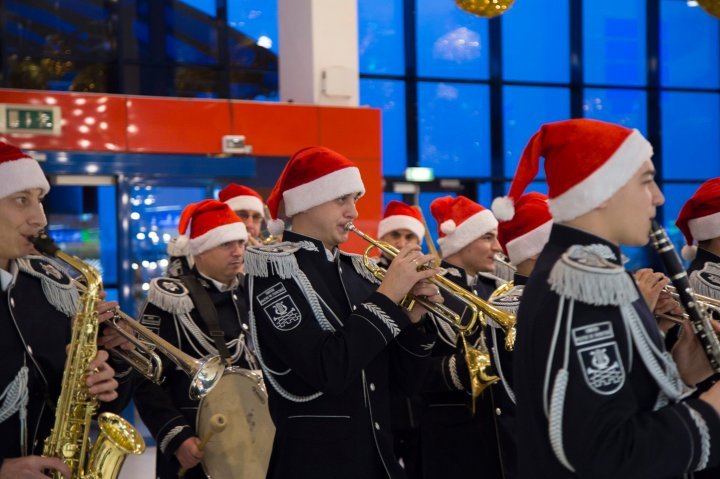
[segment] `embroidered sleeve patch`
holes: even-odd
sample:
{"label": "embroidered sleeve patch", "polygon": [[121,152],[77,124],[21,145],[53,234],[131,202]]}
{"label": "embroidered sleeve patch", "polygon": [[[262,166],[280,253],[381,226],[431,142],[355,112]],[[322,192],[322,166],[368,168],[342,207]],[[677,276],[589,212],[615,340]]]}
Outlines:
{"label": "embroidered sleeve patch", "polygon": [[300,324],[302,317],[300,312],[293,300],[287,293],[263,307],[266,315],[271,321],[274,327],[281,331],[289,331],[295,328]]}
{"label": "embroidered sleeve patch", "polygon": [[396,336],[400,333],[400,329],[392,318],[379,307],[373,303],[362,303],[362,306],[381,320],[387,327],[390,331],[394,338]]}
{"label": "embroidered sleeve patch", "polygon": [[285,287],[282,283],[278,282],[268,288],[262,292],[256,295],[256,299],[261,306],[264,306],[268,303],[282,295],[286,295],[287,291]]}
{"label": "embroidered sleeve patch", "polygon": [[605,395],[611,395],[618,391],[623,385],[625,381],[625,372],[619,352],[618,346],[616,342],[608,342],[578,349],[577,352],[586,383],[591,389],[598,394]]}
{"label": "embroidered sleeve patch", "polygon": [[144,314],[141,319],[140,322],[155,333],[158,335],[161,322],[161,317],[157,315],[148,314]]}

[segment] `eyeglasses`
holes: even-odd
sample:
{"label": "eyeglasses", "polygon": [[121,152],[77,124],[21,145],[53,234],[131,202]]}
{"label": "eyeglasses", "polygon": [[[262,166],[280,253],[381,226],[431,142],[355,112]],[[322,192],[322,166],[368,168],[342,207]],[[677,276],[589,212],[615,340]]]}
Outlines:
{"label": "eyeglasses", "polygon": [[242,220],[246,220],[250,218],[255,222],[261,222],[263,219],[263,215],[256,213],[250,214],[248,211],[244,210],[240,210],[235,212]]}

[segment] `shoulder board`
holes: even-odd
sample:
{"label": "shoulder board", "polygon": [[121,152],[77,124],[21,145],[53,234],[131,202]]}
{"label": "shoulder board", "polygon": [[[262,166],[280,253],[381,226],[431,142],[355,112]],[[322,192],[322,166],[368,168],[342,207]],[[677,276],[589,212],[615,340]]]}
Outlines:
{"label": "shoulder board", "polygon": [[462,276],[461,272],[456,268],[454,267],[447,267],[449,268],[444,268],[445,272],[450,275],[456,277],[461,278]]}
{"label": "shoulder board", "polygon": [[515,314],[518,310],[524,287],[524,285],[517,285],[510,290],[497,296],[490,298],[490,303],[494,306],[505,311]]}
{"label": "shoulder board", "polygon": [[[344,252],[345,251],[340,251],[341,255],[350,259],[355,270],[358,274],[372,283],[377,284],[382,283],[379,279],[375,277],[371,271],[365,266],[365,258],[363,255]],[[368,257],[367,259],[370,266],[374,268],[380,268],[375,258]]]}
{"label": "shoulder board", "polygon": [[594,245],[573,245],[561,256],[552,268],[548,281],[553,291],[562,296],[585,303],[596,305],[619,305],[631,303],[638,299],[638,292],[632,280],[623,267],[608,260],[615,259],[615,255],[610,248],[604,245]]}
{"label": "shoulder board", "polygon": [[180,279],[162,277],[151,280],[148,292],[148,301],[163,310],[175,314],[188,314],[194,307],[192,300],[187,289]]}
{"label": "shoulder board", "polygon": [[294,254],[301,249],[308,249],[308,245],[317,251],[317,247],[311,242],[307,241],[301,242],[285,242],[269,245],[260,245],[248,247],[245,253],[244,260],[245,264],[244,268],[247,275],[259,277],[267,277],[272,274],[278,276],[282,279],[287,279],[291,278],[295,275],[299,268]]}
{"label": "shoulder board", "polygon": [[720,299],[720,265],[716,263],[706,262],[702,270],[693,271],[690,276],[690,283],[695,292],[701,295],[710,297],[716,299]]}
{"label": "shoulder board", "polygon": [[73,283],[72,279],[62,267],[52,259],[42,256],[26,256],[17,261],[19,269],[22,272],[40,279],[44,294],[50,304],[65,315],[72,317],[77,314],[79,305],[79,294]]}

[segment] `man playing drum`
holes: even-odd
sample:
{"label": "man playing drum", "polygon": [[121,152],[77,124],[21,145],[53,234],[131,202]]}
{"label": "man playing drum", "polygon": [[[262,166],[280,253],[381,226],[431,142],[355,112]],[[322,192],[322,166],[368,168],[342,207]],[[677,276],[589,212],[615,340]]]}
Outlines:
{"label": "man playing drum", "polygon": [[[268,199],[268,205],[273,218],[289,218],[293,229],[284,233],[284,242],[270,246],[249,247],[246,255],[247,293],[251,299],[250,326],[269,392],[270,413],[277,430],[267,478],[403,478],[404,474],[393,453],[390,419],[390,388],[398,388],[409,394],[419,385],[435,336],[431,325],[422,320],[423,311],[419,308],[407,313],[397,305],[409,291],[441,302],[436,286],[422,282],[440,271],[434,269],[418,270],[418,266],[431,260],[431,256],[421,254],[418,245],[403,248],[392,262],[381,284],[363,267],[362,257],[341,252],[337,247],[349,237],[346,225],[358,216],[355,204],[365,191],[358,167],[343,156],[322,146],[301,149],[291,157]],[[284,225],[276,219],[270,222],[270,233],[277,234]]]}
{"label": "man playing drum", "polygon": [[[157,278],[151,282],[148,299],[141,316],[141,322],[182,351],[196,358],[219,354],[227,363],[245,368],[253,368],[253,356],[246,343],[247,310],[243,292],[241,271],[247,238],[247,228],[228,205],[216,200],[205,200],[186,207],[181,216],[179,227],[182,241],[187,241],[195,262],[190,274],[175,278]],[[199,464],[203,457],[201,442],[195,427],[198,402],[189,397],[190,377],[163,358],[167,378],[161,386],[145,380],[138,387],[135,394],[135,403],[141,416],[157,442],[157,478],[176,478],[180,467],[187,469],[186,478],[206,478]],[[209,301],[216,312],[202,307]]]}

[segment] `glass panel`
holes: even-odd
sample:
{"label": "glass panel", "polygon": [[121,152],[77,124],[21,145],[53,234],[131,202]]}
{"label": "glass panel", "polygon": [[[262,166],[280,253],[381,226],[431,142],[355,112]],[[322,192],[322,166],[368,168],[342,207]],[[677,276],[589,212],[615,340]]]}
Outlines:
{"label": "glass panel", "polygon": [[433,168],[437,177],[459,177],[490,176],[490,135],[488,86],[482,85],[420,82],[418,88],[419,144],[420,166]]}
{"label": "glass panel", "polygon": [[636,128],[644,134],[647,134],[646,109],[647,96],[644,90],[604,89],[586,88],[584,92],[584,100],[583,109],[585,117],[620,124],[629,128]]}
{"label": "glass panel", "polygon": [[383,195],[383,213],[389,202],[394,201],[403,201],[403,195],[399,193],[388,192],[384,192]]}
{"label": "glass panel", "polygon": [[177,227],[182,211],[187,204],[198,202],[207,198],[208,190],[203,187],[168,187],[134,186],[131,200],[132,208],[130,228],[131,238],[131,248],[130,259],[133,272],[133,298],[136,305],[142,304],[151,279],[164,275],[168,263],[167,244],[171,238],[178,235]]}
{"label": "glass panel", "polygon": [[491,182],[482,182],[477,185],[477,189],[476,193],[477,197],[477,202],[487,208],[490,208],[493,200],[492,190],[492,186]]}
{"label": "glass panel", "polygon": [[567,0],[544,0],[542,1],[516,1],[512,8],[502,17],[503,56],[503,77],[510,80],[549,82],[569,82],[569,17]]}
{"label": "glass panel", "polygon": [[13,88],[64,91],[117,93],[117,88],[114,65],[64,60],[60,59],[32,57],[26,56],[20,59],[16,56],[9,58],[7,63],[8,75],[6,86]]}
{"label": "glass panel", "polygon": [[[270,51],[275,57],[279,51],[278,18],[277,0],[247,0],[239,1],[227,1],[228,15],[228,23],[232,30],[239,34],[230,39],[234,49],[241,45],[253,44]],[[244,41],[239,40],[244,37]]]}
{"label": "glass panel", "polygon": [[217,98],[220,87],[220,72],[214,68],[194,67],[187,66],[175,68],[174,90],[171,95],[182,97]]}
{"label": "glass panel", "polygon": [[407,163],[405,89],[404,81],[360,79],[360,103],[382,109],[382,168],[384,176],[403,176]]}
{"label": "glass panel", "polygon": [[358,32],[359,68],[361,73],[386,74],[404,74],[404,53],[403,0],[360,0],[358,4]]}
{"label": "glass panel", "polygon": [[644,85],[646,81],[645,57],[646,53],[646,29],[645,0],[606,0],[602,1],[583,1],[583,12],[585,81],[589,83],[630,85]]}
{"label": "glass panel", "polygon": [[468,78],[488,79],[488,20],[472,15],[461,10],[451,1],[417,0],[417,66],[419,75],[428,77]]}
{"label": "glass panel", "polygon": [[217,34],[215,12],[215,2],[207,0],[202,11],[182,1],[173,1],[166,9],[166,18],[168,26],[168,33],[166,39],[166,53],[173,61],[181,63],[206,64],[213,64],[218,62],[218,55]]}
{"label": "glass panel", "polygon": [[[709,15],[695,3],[695,7],[689,6],[690,2],[663,0],[661,4],[661,17],[660,62],[661,84],[668,86],[699,88],[717,88],[720,84],[719,66],[720,48],[718,19]],[[691,31],[692,41],[687,38]]]}
{"label": "glass panel", "polygon": [[[504,171],[506,177],[513,177],[523,150],[533,134],[537,132],[543,123],[568,119],[570,115],[570,102],[569,89],[563,88],[506,86],[504,90],[503,97],[504,121]],[[544,177],[542,167],[539,176]]]}
{"label": "glass panel", "polygon": [[50,58],[63,58],[70,62],[81,60],[107,61],[115,56],[116,41],[110,12],[104,0],[68,0],[61,2],[56,1],[52,2],[40,0],[8,0],[3,3],[4,23],[3,46],[9,54],[18,53],[44,56]]}
{"label": "glass panel", "polygon": [[720,95],[712,93],[662,92],[661,97],[663,148],[663,174],[665,178],[676,179],[703,179],[720,176],[720,137],[717,132],[720,121]]}
{"label": "glass panel", "polygon": [[[279,82],[277,69],[273,70],[260,71],[249,69],[247,70],[232,70],[230,74],[231,83],[230,86],[230,97],[236,99],[250,99],[258,101],[279,101]],[[276,69],[277,64],[273,65]]]}
{"label": "glass panel", "polygon": [[[524,193],[525,194],[532,192],[536,192],[541,193],[547,195],[548,193],[548,187],[546,181],[534,181],[529,184]],[[511,182],[505,182],[505,194],[510,190]]]}

